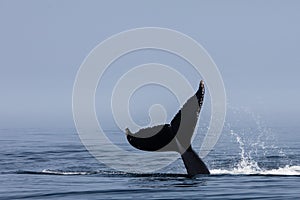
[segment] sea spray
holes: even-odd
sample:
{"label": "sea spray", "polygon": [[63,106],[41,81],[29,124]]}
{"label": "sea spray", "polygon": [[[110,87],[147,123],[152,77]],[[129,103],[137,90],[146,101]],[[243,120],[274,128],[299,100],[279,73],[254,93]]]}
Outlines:
{"label": "sea spray", "polygon": [[251,150],[248,154],[245,150],[245,144],[242,139],[238,134],[231,130],[230,134],[236,137],[236,141],[239,145],[240,153],[240,161],[234,169],[236,171],[244,172],[248,172],[250,173],[254,171],[259,171],[261,170],[257,163],[251,156]]}
{"label": "sea spray", "polygon": [[[221,174],[244,175],[295,175],[300,176],[300,166],[286,165],[282,167],[270,168],[267,169],[259,166],[258,161],[255,160],[251,155],[252,152],[258,153],[259,152],[263,152],[267,149],[273,148],[276,149],[279,154],[277,157],[280,157],[280,155],[285,155],[284,152],[277,147],[272,144],[269,148],[265,142],[259,143],[261,137],[258,137],[257,143],[250,143],[249,146],[250,147],[248,151],[246,149],[246,143],[244,138],[236,132],[230,129],[230,135],[235,138],[235,140],[238,145],[239,151],[239,158],[238,162],[234,164],[230,169],[222,169],[224,168],[216,169],[211,169],[211,174]],[[258,158],[261,160],[267,157],[265,152],[263,156]],[[258,150],[258,146],[261,147],[260,151]],[[263,160],[261,161],[263,164]]]}

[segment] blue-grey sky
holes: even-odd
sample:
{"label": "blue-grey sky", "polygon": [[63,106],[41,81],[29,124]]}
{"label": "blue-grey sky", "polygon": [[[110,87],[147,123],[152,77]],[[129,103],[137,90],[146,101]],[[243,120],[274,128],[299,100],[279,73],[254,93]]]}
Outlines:
{"label": "blue-grey sky", "polygon": [[[72,110],[72,89],[77,71],[86,56],[96,45],[110,36],[124,30],[140,27],[150,26],[170,28],[185,33],[203,45],[218,66],[224,81],[229,106],[234,108],[245,107],[260,115],[269,126],[297,126],[300,122],[300,81],[299,77],[300,73],[300,2],[295,0],[237,1],[159,1],[155,0],[147,1],[112,1],[34,0],[19,1],[13,0],[0,0],[0,90],[1,94],[0,107],[0,127],[73,127]],[[142,64],[145,58],[141,55],[134,58],[135,63]],[[159,54],[154,58],[168,60],[168,55]],[[117,68],[110,73],[119,73]],[[176,111],[176,107],[170,107],[171,110]],[[193,87],[197,87],[194,80]]]}

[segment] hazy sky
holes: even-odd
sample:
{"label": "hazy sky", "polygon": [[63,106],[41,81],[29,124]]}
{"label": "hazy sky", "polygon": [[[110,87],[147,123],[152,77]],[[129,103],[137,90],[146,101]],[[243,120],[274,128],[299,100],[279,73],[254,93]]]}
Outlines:
{"label": "hazy sky", "polygon": [[[247,107],[255,113],[260,115],[268,125],[285,126],[296,126],[300,124],[300,76],[300,1],[279,0],[262,1],[166,1],[90,1],[56,0],[31,1],[0,0],[0,98],[0,128],[11,127],[39,127],[43,126],[62,127],[73,127],[72,110],[72,89],[77,71],[86,56],[96,45],[110,36],[124,30],[140,27],[152,26],[169,28],[185,33],[203,45],[217,65],[223,78],[226,90],[229,108]],[[141,64],[145,61],[152,61],[147,54],[157,62],[161,59],[171,65],[179,62],[175,62],[176,58],[157,52],[141,52],[130,59],[130,55],[123,64]],[[114,67],[110,74],[119,74],[118,67]],[[194,77],[191,82],[195,89],[198,80]],[[176,106],[170,106],[171,113],[176,111]],[[111,87],[107,86],[106,91]]]}

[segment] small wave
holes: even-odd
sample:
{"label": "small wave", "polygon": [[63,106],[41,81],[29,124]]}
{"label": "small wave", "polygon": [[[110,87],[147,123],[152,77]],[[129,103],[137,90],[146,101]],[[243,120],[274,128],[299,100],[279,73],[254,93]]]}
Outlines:
{"label": "small wave", "polygon": [[45,169],[41,171],[36,171],[20,170],[15,172],[15,173],[20,174],[28,174],[45,175],[90,175],[94,174],[107,175],[122,175],[126,173],[124,172],[106,171],[102,170],[94,171],[75,171],[57,170]]}
{"label": "small wave", "polygon": [[[47,175],[71,175],[69,176],[76,175],[89,175],[96,174],[106,176],[117,176],[122,177],[120,176],[131,177],[188,177],[188,174],[162,173],[130,173],[114,171],[102,171],[104,170],[96,171],[69,171],[53,170],[45,169],[41,171],[17,171],[16,174],[24,174]],[[211,175],[264,175],[277,176],[275,175],[282,176],[300,176],[300,166],[286,166],[281,168],[275,169],[263,170],[265,169],[256,169],[248,167],[244,168],[222,169],[214,169],[210,170]]]}
{"label": "small wave", "polygon": [[95,174],[98,172],[94,171],[87,172],[81,171],[77,172],[71,171],[58,171],[46,169],[43,169],[41,173],[45,174],[60,175],[84,175]]}
{"label": "small wave", "polygon": [[15,173],[20,174],[35,174],[39,175],[37,174],[44,175],[85,175],[101,173],[102,172],[94,171],[70,171],[54,170],[45,169],[41,171],[18,171]]}
{"label": "small wave", "polygon": [[106,176],[112,176],[139,177],[185,177],[189,176],[186,174],[166,173],[130,173],[118,171],[106,171],[102,170],[96,171],[71,171],[55,170],[45,169],[41,171],[18,171],[14,173],[21,174],[26,174],[45,175],[89,175],[96,174]]}
{"label": "small wave", "polygon": [[281,168],[275,169],[266,170],[262,169],[244,168],[225,169],[215,169],[211,170],[211,174],[214,175],[224,175],[228,174],[233,175],[271,175],[290,176],[300,176],[300,166],[287,166],[289,165],[286,166]]}

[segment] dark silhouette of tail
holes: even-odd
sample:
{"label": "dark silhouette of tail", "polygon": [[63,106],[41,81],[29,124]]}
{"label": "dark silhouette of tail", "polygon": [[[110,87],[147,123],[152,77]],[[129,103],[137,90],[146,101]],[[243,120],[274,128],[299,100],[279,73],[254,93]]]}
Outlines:
{"label": "dark silhouette of tail", "polygon": [[200,158],[197,153],[193,150],[191,146],[181,155],[181,157],[184,163],[186,169],[189,175],[190,176],[194,176],[200,174],[210,174],[210,173],[207,167],[203,161]]}
{"label": "dark silhouette of tail", "polygon": [[191,139],[198,121],[200,110],[203,103],[205,90],[203,81],[201,81],[198,89],[196,93],[191,97],[187,101],[183,106],[177,113],[169,124],[160,125],[139,130],[139,131],[133,134],[127,127],[126,131],[127,139],[130,144],[134,147],[141,150],[148,151],[175,151],[181,154],[182,159],[189,175],[192,176],[199,174],[208,174],[210,173],[208,169],[204,163],[195,152],[192,148],[191,143]]}

